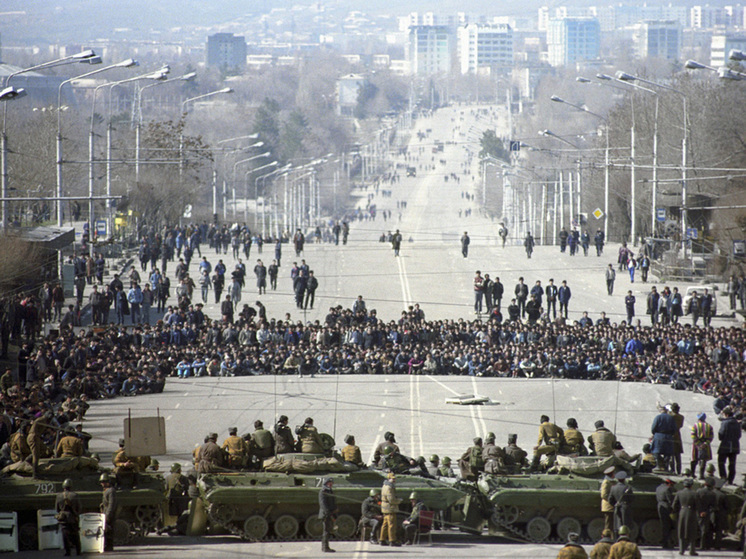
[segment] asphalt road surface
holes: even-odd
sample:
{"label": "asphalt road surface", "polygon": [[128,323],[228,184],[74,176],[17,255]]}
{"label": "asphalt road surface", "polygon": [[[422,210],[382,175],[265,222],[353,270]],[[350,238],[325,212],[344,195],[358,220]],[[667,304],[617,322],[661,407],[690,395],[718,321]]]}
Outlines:
{"label": "asphalt road surface", "polygon": [[[395,432],[403,453],[416,456],[435,453],[457,459],[471,443],[472,438],[493,431],[504,445],[509,433],[518,433],[520,445],[529,450],[535,445],[540,414],[546,413],[562,427],[568,417],[575,417],[587,437],[597,419],[604,419],[632,455],[648,440],[657,402],[679,402],[687,428],[700,410],[712,415],[712,398],[659,385],[582,381],[521,380],[442,376],[347,376],[306,378],[265,376],[236,378],[169,379],[163,394],[96,402],[87,413],[85,428],[94,436],[90,450],[101,453],[107,465],[128,413],[134,417],[160,415],[166,418],[168,455],[158,457],[165,472],[172,462],[188,463],[193,449],[209,431],[219,432],[221,442],[231,425],[243,432],[253,430],[254,419],[262,419],[268,427],[279,414],[289,415],[291,427],[312,415],[320,431],[332,434],[340,447],[345,433],[354,434],[367,461],[386,430]],[[502,279],[507,299],[520,275],[530,287],[538,279],[567,280],[573,292],[569,319],[578,319],[585,310],[595,319],[602,310],[614,321],[624,320],[624,296],[629,288],[638,296],[638,314],[645,323],[644,299],[655,278],[647,285],[629,282],[627,275],[619,272],[614,296],[607,296],[603,270],[616,259],[617,244],[609,244],[603,257],[560,254],[558,247],[538,247],[529,261],[522,246],[499,247],[497,224],[480,215],[478,204],[462,197],[462,191],[478,194],[481,185],[475,159],[465,175],[466,145],[449,143],[436,158],[436,169],[419,171],[416,179],[403,176],[398,184],[381,186],[393,193],[390,197],[374,196],[380,216],[374,221],[353,222],[348,245],[307,244],[304,253],[296,259],[291,246],[285,245],[278,291],[261,296],[270,316],[281,318],[288,312],[293,320],[322,320],[331,305],[351,306],[356,296],[361,294],[382,320],[395,320],[409,304],[420,303],[428,319],[474,319],[472,281],[476,269]],[[224,538],[197,540],[154,538],[148,547],[129,547],[116,557],[212,557],[237,555],[269,557],[316,557],[319,542],[247,544]],[[491,557],[554,557],[558,546],[486,544],[472,538],[437,535],[438,546],[395,550],[347,541],[334,546],[356,557],[409,555]],[[292,262],[305,258],[320,281],[315,309],[300,312],[294,305],[289,272]],[[423,141],[422,165],[430,164],[432,141],[452,139],[458,108],[442,110],[417,124],[419,130],[432,129],[430,137]],[[257,256],[271,263],[273,252],[269,246],[261,256],[253,248],[242,302],[253,303],[257,298],[252,271]],[[445,399],[464,393],[491,397],[491,405],[459,406],[445,403]],[[400,228],[404,238],[400,257],[395,258],[389,244],[377,242],[382,232]],[[472,240],[468,259],[461,255],[459,237],[467,230]],[[219,314],[211,294],[206,310],[209,317]],[[672,553],[645,551],[644,557],[674,557]],[[443,179],[450,172],[461,176],[460,185]],[[218,257],[204,245],[203,252],[214,265]],[[717,317],[712,325],[732,325],[735,321]],[[391,210],[392,218],[384,222],[380,215],[381,210]],[[231,270],[234,263],[230,255],[220,255]],[[420,152],[415,135],[410,154]],[[373,189],[358,194],[364,200]],[[685,443],[685,462],[691,447]],[[196,275],[197,257],[191,266]]]}

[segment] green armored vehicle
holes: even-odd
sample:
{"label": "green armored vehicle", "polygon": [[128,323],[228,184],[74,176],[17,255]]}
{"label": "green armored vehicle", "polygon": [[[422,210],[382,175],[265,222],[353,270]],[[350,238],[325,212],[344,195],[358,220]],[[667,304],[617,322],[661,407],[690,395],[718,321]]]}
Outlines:
{"label": "green armored vehicle", "polygon": [[[19,542],[21,549],[35,549],[37,545],[37,510],[54,510],[56,497],[62,490],[63,480],[70,478],[73,483],[73,489],[79,496],[83,512],[98,512],[102,496],[101,475],[110,471],[101,468],[96,460],[82,457],[76,458],[41,459],[36,479],[31,477],[30,463],[21,462],[5,467],[0,478],[0,512],[18,512]],[[117,488],[118,516],[115,528],[115,541],[121,545],[136,536],[145,535],[154,530],[161,517],[165,488],[162,476],[155,474],[138,474],[137,487],[132,489]]]}
{"label": "green armored vehicle", "polygon": [[[339,512],[337,519],[337,536],[342,539],[352,538],[356,532],[361,512],[361,503],[368,496],[371,489],[380,489],[387,475],[379,470],[346,471],[346,465],[332,458],[322,458],[317,455],[299,454],[283,454],[283,462],[295,464],[292,468],[276,468],[290,471],[241,472],[201,475],[198,483],[202,497],[203,514],[194,510],[190,529],[193,534],[204,532],[209,525],[212,529],[221,528],[248,540],[259,541],[268,539],[289,540],[301,537],[320,539],[323,526],[318,518],[318,494],[324,478],[331,478],[334,482],[334,491]],[[396,475],[397,493],[405,502],[412,491],[416,491],[430,510],[444,511],[465,497],[464,493],[445,482],[421,476]]]}
{"label": "green armored vehicle", "polygon": [[[606,462],[595,457],[572,458],[559,456],[559,473],[500,475],[483,475],[474,487],[461,482],[456,486],[471,493],[466,507],[476,507],[488,520],[489,533],[538,542],[565,543],[570,532],[577,532],[587,543],[600,540],[604,524],[600,511],[600,487],[603,476],[600,472],[611,464],[634,472],[630,465],[611,458]],[[652,473],[632,473],[626,480],[634,492],[633,517],[635,524],[630,528],[633,540],[639,535],[646,544],[659,545],[661,540],[661,529],[658,517],[655,490],[668,477],[676,482],[674,490],[680,489],[684,478]],[[726,493],[729,506],[729,527],[734,528],[743,500],[743,491],[732,486],[726,486],[721,489]],[[702,485],[695,482],[695,489]]]}

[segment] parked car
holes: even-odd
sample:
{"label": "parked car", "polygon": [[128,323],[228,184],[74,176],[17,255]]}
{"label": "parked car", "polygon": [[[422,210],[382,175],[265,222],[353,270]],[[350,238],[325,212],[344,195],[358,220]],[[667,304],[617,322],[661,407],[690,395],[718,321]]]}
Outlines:
{"label": "parked car", "polygon": [[708,289],[713,298],[712,309],[712,316],[717,316],[718,304],[717,295],[718,287],[715,285],[701,285],[699,286],[691,286],[687,287],[682,303],[684,312],[686,312],[686,310],[692,297],[692,293],[696,291],[697,295],[699,296],[703,295],[705,289]]}

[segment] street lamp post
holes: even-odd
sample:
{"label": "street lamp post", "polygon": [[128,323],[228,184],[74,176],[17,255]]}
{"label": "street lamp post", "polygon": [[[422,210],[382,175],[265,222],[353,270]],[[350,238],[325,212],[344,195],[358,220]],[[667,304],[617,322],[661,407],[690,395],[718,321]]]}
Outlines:
{"label": "street lamp post", "polygon": [[[58,92],[57,117],[56,162],[57,178],[56,182],[57,204],[57,219],[58,227],[62,227],[63,223],[63,208],[62,204],[63,188],[62,166],[63,162],[61,125],[61,95],[63,86],[76,80],[87,77],[117,68],[126,68],[136,66],[137,62],[130,58],[118,63],[94,70],[64,81],[59,85]],[[89,231],[91,241],[93,232]]]}
{"label": "street lamp post", "polygon": [[[609,124],[608,119],[599,114],[593,112],[584,107],[570,103],[557,96],[550,96],[552,101],[566,104],[576,109],[596,117],[603,121],[606,127],[606,135],[604,183],[604,233],[605,239],[609,239],[608,234],[609,212],[609,168],[610,164],[609,159]],[[634,213],[634,204],[632,212]],[[634,229],[634,220],[633,227]]]}
{"label": "street lamp post", "polygon": [[[25,89],[21,88],[16,89],[8,85],[12,78],[23,73],[74,63],[84,63],[95,64],[101,61],[95,54],[93,50],[88,49],[81,52],[13,72],[6,77],[3,83],[3,87],[0,93],[0,101],[6,101],[22,97],[26,94]],[[0,189],[3,198],[2,205],[2,212],[3,232],[7,231],[9,218],[8,209],[8,180],[7,163],[8,149],[6,129],[7,115],[7,105],[3,102],[3,116],[2,131],[0,135]]]}
{"label": "street lamp post", "polygon": [[682,142],[682,193],[681,216],[681,233],[683,256],[685,260],[687,257],[687,246],[686,242],[687,224],[687,157],[688,136],[689,132],[687,98],[683,92],[670,86],[647,80],[637,76],[632,75],[622,71],[618,71],[615,75],[617,79],[624,81],[638,81],[654,87],[658,87],[681,95],[683,102],[683,121],[684,132]]}

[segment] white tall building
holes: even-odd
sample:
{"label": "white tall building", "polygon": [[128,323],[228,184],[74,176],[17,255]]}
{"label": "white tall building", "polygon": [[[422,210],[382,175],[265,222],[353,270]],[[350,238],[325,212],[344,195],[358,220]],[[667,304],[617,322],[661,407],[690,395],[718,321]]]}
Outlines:
{"label": "white tall building", "polygon": [[680,57],[682,41],[682,29],[677,21],[644,21],[633,26],[633,43],[635,50],[635,55],[639,58],[662,58],[677,61]]}
{"label": "white tall building", "polygon": [[449,27],[445,26],[437,26],[419,25],[409,27],[409,39],[407,51],[412,73],[420,75],[428,75],[450,72],[452,60],[453,40]]}
{"label": "white tall building", "polygon": [[746,51],[746,33],[722,33],[713,35],[711,39],[710,57],[710,65],[717,68],[725,66],[730,62],[728,58],[729,51],[733,49],[737,50]]}
{"label": "white tall building", "polygon": [[727,25],[725,12],[723,7],[706,5],[698,5],[692,7],[690,13],[690,27],[698,29],[707,29],[715,27]]}
{"label": "white tall building", "polygon": [[548,63],[553,66],[567,66],[581,61],[598,59],[600,54],[600,26],[597,18],[567,18],[549,20],[547,32]]}
{"label": "white tall building", "polygon": [[473,74],[478,72],[480,68],[494,69],[512,67],[513,63],[513,30],[508,24],[469,24],[458,28],[457,35],[458,46],[457,44],[460,69],[462,74]]}

